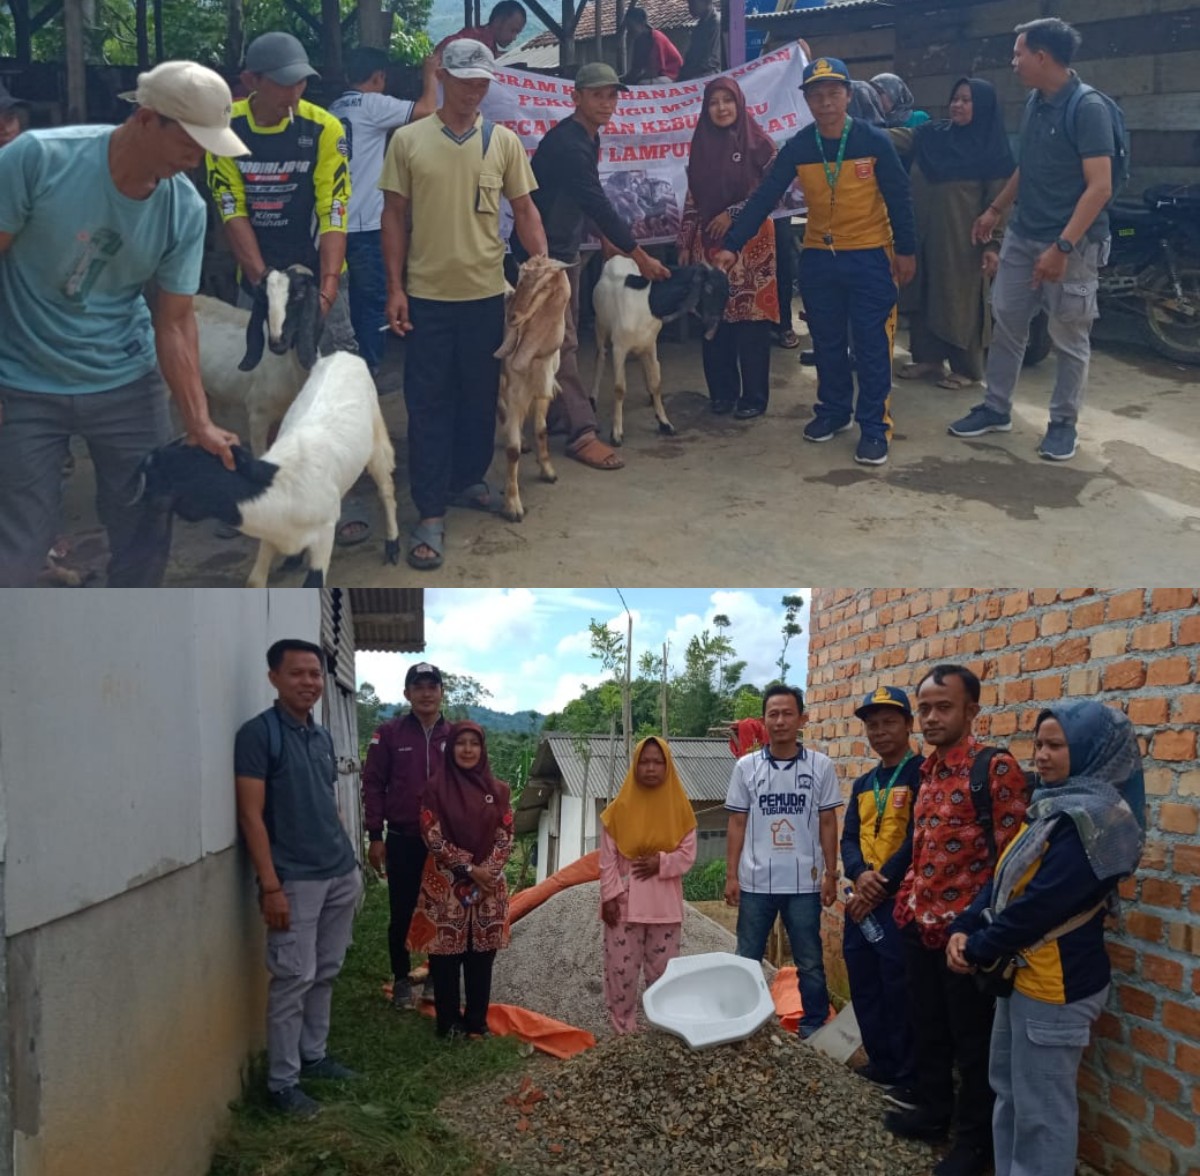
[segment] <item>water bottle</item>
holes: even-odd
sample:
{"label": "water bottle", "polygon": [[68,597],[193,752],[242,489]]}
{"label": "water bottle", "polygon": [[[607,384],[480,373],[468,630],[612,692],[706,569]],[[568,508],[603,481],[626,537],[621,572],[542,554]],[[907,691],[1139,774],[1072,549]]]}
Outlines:
{"label": "water bottle", "polygon": [[[884,930],[873,912],[868,912],[857,924],[867,942],[873,944],[880,942],[884,937]],[[844,886],[844,898],[848,901],[854,896],[854,886],[848,882]]]}

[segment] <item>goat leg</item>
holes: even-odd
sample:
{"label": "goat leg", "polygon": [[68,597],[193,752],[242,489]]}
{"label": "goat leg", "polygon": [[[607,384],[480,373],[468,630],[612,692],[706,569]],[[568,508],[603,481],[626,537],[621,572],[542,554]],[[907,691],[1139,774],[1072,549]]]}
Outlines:
{"label": "goat leg", "polygon": [[246,582],[246,586],[252,588],[266,588],[271,564],[277,550],[269,541],[261,540],[256,560]]}
{"label": "goat leg", "polygon": [[373,428],[373,449],[367,468],[376,488],[382,504],[387,534],[385,545],[385,563],[395,565],[399,563],[400,551],[399,534],[396,513],[397,509],[393,475],[395,464],[394,450],[381,414],[377,410]]}
{"label": "goat leg", "polygon": [[505,519],[517,523],[522,522],[524,513],[519,491],[519,465],[521,453],[521,437],[523,430],[523,423],[515,412],[509,412],[505,432],[507,467],[507,476],[502,514]]}
{"label": "goat leg", "polygon": [[336,532],[336,522],[320,528],[314,541],[310,543],[307,549],[309,564],[309,569],[302,586],[307,588],[324,587],[331,560]]}
{"label": "goat leg", "polygon": [[557,475],[551,461],[548,441],[547,414],[550,400],[539,396],[534,402],[533,409],[537,455],[541,480],[550,483],[557,482]]}
{"label": "goat leg", "polygon": [[640,356],[646,384],[658,423],[658,430],[660,434],[675,436],[675,430],[666,415],[661,396],[661,370],[656,351],[656,344],[647,350]]}
{"label": "goat leg", "polygon": [[623,442],[623,404],[626,388],[626,377],[625,366],[627,353],[619,347],[614,339],[613,345],[614,391],[613,420],[611,434],[611,441],[614,446],[620,447]]}

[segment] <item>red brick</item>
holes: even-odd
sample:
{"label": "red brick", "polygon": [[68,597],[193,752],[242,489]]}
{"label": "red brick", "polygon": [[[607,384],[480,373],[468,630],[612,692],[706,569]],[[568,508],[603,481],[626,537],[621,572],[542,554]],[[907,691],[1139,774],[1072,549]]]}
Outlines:
{"label": "red brick", "polygon": [[1179,909],[1182,905],[1182,899],[1183,893],[1182,886],[1178,883],[1151,878],[1147,878],[1142,882],[1141,899],[1144,904]]}
{"label": "red brick", "polygon": [[1176,1103],[1181,1099],[1183,1092],[1183,1087],[1177,1078],[1153,1067],[1145,1066],[1142,1071],[1141,1080],[1147,1091],[1157,1099],[1169,1103]]}
{"label": "red brick", "polygon": [[1180,645],[1200,643],[1200,613],[1184,617],[1180,623],[1177,640]]}
{"label": "red brick", "polygon": [[1017,715],[1015,711],[1008,710],[997,713],[991,716],[990,733],[994,735],[1011,735],[1017,731]]}
{"label": "red brick", "polygon": [[1160,871],[1166,869],[1167,855],[1167,843],[1156,840],[1147,840],[1139,866],[1142,871]]}
{"label": "red brick", "polygon": [[1124,1041],[1123,1022],[1111,1013],[1106,1010],[1101,1012],[1094,1024],[1094,1036],[1116,1041]]}
{"label": "red brick", "polygon": [[1140,589],[1119,593],[1108,600],[1107,614],[1109,621],[1130,619],[1140,616],[1143,611],[1144,591]]}
{"label": "red brick", "polygon": [[1153,942],[1161,941],[1163,933],[1163,922],[1161,918],[1134,910],[1128,912],[1125,919],[1126,927],[1129,933],[1138,938]]}
{"label": "red brick", "polygon": [[1103,1054],[1104,1064],[1107,1071],[1112,1074],[1127,1077],[1134,1073],[1135,1067],[1133,1055],[1127,1050],[1106,1042]]}
{"label": "red brick", "polygon": [[[1170,923],[1168,927],[1168,942],[1171,948],[1177,952],[1194,955],[1200,955],[1200,925],[1185,923]],[[1196,978],[1200,978],[1199,971]]]}
{"label": "red brick", "polygon": [[1153,612],[1173,611],[1190,607],[1195,600],[1195,590],[1190,588],[1160,588],[1153,591],[1151,599],[1151,607]]}
{"label": "red brick", "polygon": [[1139,625],[1133,631],[1131,647],[1136,650],[1159,650],[1167,648],[1171,645],[1171,623],[1165,621],[1148,624]]}
{"label": "red brick", "polygon": [[1047,646],[1042,646],[1026,649],[1022,655],[1022,671],[1026,673],[1049,668],[1052,660],[1052,652]]}
{"label": "red brick", "polygon": [[1110,941],[1106,943],[1107,952],[1112,966],[1117,972],[1132,973],[1136,965],[1137,954],[1133,947],[1126,944]]}
{"label": "red brick", "polygon": [[1127,648],[1128,635],[1125,629],[1107,628],[1094,633],[1092,637],[1092,653],[1094,658],[1101,658],[1115,656],[1125,653]]}
{"label": "red brick", "polygon": [[1107,1149],[1102,1141],[1093,1132],[1091,1122],[1081,1118],[1081,1125],[1084,1129],[1079,1138],[1078,1151],[1079,1158],[1090,1165],[1095,1170],[1102,1171],[1107,1168]]}
{"label": "red brick", "polygon": [[1156,726],[1164,724],[1168,721],[1169,707],[1168,699],[1164,697],[1155,698],[1138,698],[1129,700],[1127,715],[1135,725]]}
{"label": "red brick", "polygon": [[[1154,736],[1151,746],[1151,753],[1154,758],[1161,760],[1178,761],[1196,759],[1197,738],[1196,731],[1192,730],[1160,731]],[[1182,828],[1174,831],[1195,833],[1197,827],[1193,821],[1191,828]]]}
{"label": "red brick", "polygon": [[1099,1114],[1097,1118],[1097,1131],[1103,1139],[1123,1150],[1129,1147],[1131,1140],[1129,1131],[1125,1126],[1106,1114]]}
{"label": "red brick", "polygon": [[1200,875],[1200,846],[1177,844],[1174,849],[1173,864],[1175,872],[1194,875]]}
{"label": "red brick", "polygon": [[1094,589],[1090,588],[1065,588],[1059,591],[1060,599],[1067,602],[1085,597],[1093,594]]}
{"label": "red brick", "polygon": [[1160,1134],[1164,1135],[1189,1148],[1194,1145],[1196,1137],[1195,1125],[1190,1121],[1182,1118],[1178,1115],[1164,1107],[1157,1106],[1154,1113],[1154,1127]]}
{"label": "red brick", "polygon": [[1040,634],[1045,636],[1059,635],[1067,631],[1070,621],[1070,614],[1065,610],[1057,610],[1046,613],[1042,618],[1040,625]]}
{"label": "red brick", "polygon": [[1164,1001],[1163,1007],[1162,1022],[1165,1028],[1180,1032],[1195,1039],[1200,1040],[1200,1008],[1194,1008],[1171,1001]]}
{"label": "red brick", "polygon": [[1200,914],[1200,886],[1195,886],[1190,893],[1189,906],[1190,911],[1195,914]]}
{"label": "red brick", "polygon": [[1003,701],[1007,705],[1028,702],[1032,696],[1032,681],[1023,678],[1004,683],[1002,690]]}
{"label": "red brick", "polygon": [[1194,693],[1177,696],[1174,701],[1173,708],[1174,721],[1180,723],[1187,723],[1200,724],[1200,693]]}
{"label": "red brick", "polygon": [[1034,699],[1042,701],[1051,700],[1060,698],[1062,694],[1062,685],[1061,678],[1057,675],[1045,675],[1034,679]]}
{"label": "red brick", "polygon": [[1121,898],[1127,901],[1131,902],[1136,898],[1137,892],[1137,884],[1135,878],[1126,878],[1118,883],[1118,891]]}
{"label": "red brick", "polygon": [[[1190,835],[1195,834],[1200,827],[1200,811],[1195,806],[1164,801],[1160,804],[1158,825],[1163,831]],[[1162,737],[1161,733],[1154,741],[1155,754],[1160,758],[1173,758],[1159,753],[1159,741]],[[1190,737],[1194,756],[1195,740],[1195,732],[1187,732]],[[1181,732],[1172,734],[1185,734]]]}
{"label": "red brick", "polygon": [[1054,648],[1053,664],[1057,666],[1079,664],[1087,661],[1089,656],[1089,640],[1085,637],[1072,637],[1058,643]]}
{"label": "red brick", "polygon": [[1150,1171],[1161,1173],[1171,1173],[1177,1171],[1171,1150],[1157,1140],[1143,1137],[1139,1140],[1138,1149],[1139,1157]]}
{"label": "red brick", "polygon": [[1007,626],[1000,625],[987,630],[983,639],[983,647],[987,650],[1003,649],[1008,645]]}
{"label": "red brick", "polygon": [[1133,689],[1140,688],[1146,681],[1146,667],[1143,661],[1127,660],[1109,665],[1104,669],[1103,684],[1105,690]]}
{"label": "red brick", "polygon": [[1153,995],[1128,985],[1121,985],[1118,990],[1121,1008],[1128,1013],[1149,1020],[1154,1020],[1157,1001]]}
{"label": "red brick", "polygon": [[1028,618],[1013,623],[1010,632],[1011,644],[1026,644],[1036,638],[1038,631],[1038,627],[1035,620]]}
{"label": "red brick", "polygon": [[1142,972],[1144,979],[1178,991],[1182,991],[1183,985],[1183,965],[1175,961],[1162,957],[1148,954],[1143,957]]}
{"label": "red brick", "polygon": [[1180,1042],[1176,1049],[1175,1056],[1175,1064],[1178,1069],[1190,1074],[1200,1076],[1200,1049]]}
{"label": "red brick", "polygon": [[1122,1116],[1135,1122],[1140,1122],[1145,1119],[1147,1108],[1147,1103],[1144,1096],[1127,1088],[1111,1083],[1109,1089],[1109,1100],[1111,1107],[1122,1114]]}
{"label": "red brick", "polygon": [[1130,1036],[1130,1045],[1139,1054],[1165,1062],[1169,1057],[1170,1044],[1167,1038],[1153,1029],[1139,1026],[1132,1028]]}
{"label": "red brick", "polygon": [[908,600],[910,616],[915,616],[922,613],[927,612],[930,606],[930,596],[928,592],[922,592],[911,595]]}
{"label": "red brick", "polygon": [[1152,686],[1175,686],[1188,684],[1192,680],[1191,668],[1188,658],[1181,656],[1175,656],[1158,659],[1150,663],[1147,669],[1146,684]]}
{"label": "red brick", "polygon": [[1078,606],[1071,611],[1071,629],[1084,629],[1094,627],[1104,622],[1105,606],[1103,601],[1097,600]]}
{"label": "red brick", "polygon": [[1027,610],[1030,603],[1030,592],[1026,590],[1020,590],[1008,594],[1003,598],[1002,607],[1002,616],[1015,616]]}

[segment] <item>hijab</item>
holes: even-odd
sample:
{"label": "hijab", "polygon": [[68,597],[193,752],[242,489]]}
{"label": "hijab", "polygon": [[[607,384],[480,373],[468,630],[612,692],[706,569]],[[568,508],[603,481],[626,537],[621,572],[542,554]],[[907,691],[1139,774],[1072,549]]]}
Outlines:
{"label": "hijab", "polygon": [[1010,899],[1014,887],[1043,852],[1054,823],[1063,816],[1074,823],[1093,871],[1100,882],[1130,876],[1138,866],[1144,842],[1144,782],[1140,751],[1132,722],[1120,712],[1091,700],[1064,702],[1039,714],[1038,726],[1048,717],[1058,721],[1067,740],[1069,759],[1069,778],[1056,785],[1038,784],[1025,815],[1026,829],[997,869],[993,908],[999,913]]}
{"label": "hijab", "polygon": [[851,82],[851,97],[847,112],[855,120],[873,126],[884,127],[886,120],[878,93],[869,82],[856,80]]}
{"label": "hijab", "polygon": [[958,180],[987,180],[1006,179],[1016,170],[995,88],[989,81],[964,77],[957,80],[951,90],[951,99],[961,84],[966,83],[971,89],[973,108],[972,122],[961,127],[947,119],[924,123],[915,130],[913,157],[928,181],[936,183]]}
{"label": "hijab", "polygon": [[[478,865],[486,860],[494,848],[497,830],[510,810],[510,791],[508,785],[493,776],[488,762],[486,737],[481,727],[471,721],[451,724],[445,745],[444,769],[440,780],[432,780],[427,789],[426,804],[439,820],[443,835],[448,842],[472,854],[473,862]],[[467,770],[457,765],[453,754],[456,741],[465,732],[474,732],[481,741],[481,758],[474,768]]]}
{"label": "hijab", "polygon": [[[623,856],[632,859],[677,849],[684,838],[697,824],[695,815],[678,775],[666,739],[650,737],[639,742],[619,793],[601,814],[601,820]],[[636,781],[636,768],[643,750],[651,742],[656,744],[664,756],[666,767],[663,783],[654,788],[647,788]]]}
{"label": "hijab", "polygon": [[870,84],[879,92],[885,94],[892,104],[891,110],[884,115],[884,126],[891,128],[905,127],[915,110],[915,99],[909,87],[899,76],[893,73],[882,73],[871,78]]}
{"label": "hijab", "polygon": [[[732,206],[746,199],[758,184],[776,152],[774,144],[746,109],[745,98],[737,82],[728,77],[721,76],[711,80],[704,89],[701,113],[692,139],[688,171],[689,186],[703,225]],[[712,92],[723,89],[731,95],[737,107],[737,119],[729,128],[719,128],[712,121],[707,109]]]}

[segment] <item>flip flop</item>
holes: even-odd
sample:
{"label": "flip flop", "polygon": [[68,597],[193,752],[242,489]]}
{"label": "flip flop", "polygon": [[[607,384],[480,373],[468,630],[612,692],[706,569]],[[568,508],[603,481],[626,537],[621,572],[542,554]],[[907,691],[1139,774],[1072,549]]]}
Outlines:
{"label": "flip flop", "polygon": [[949,390],[964,390],[973,387],[978,381],[970,377],[952,372],[947,376],[936,381],[937,387]]}
{"label": "flip flop", "polygon": [[623,468],[625,463],[614,450],[593,434],[582,444],[573,445],[567,449],[567,456],[591,468],[604,471],[609,471]]}
{"label": "flip flop", "polygon": [[940,368],[936,365],[912,362],[904,365],[897,374],[900,379],[907,380],[913,380],[925,378],[938,374]]}
{"label": "flip flop", "polygon": [[484,513],[493,514],[499,513],[503,507],[503,503],[485,480],[478,483],[466,487],[451,496],[450,505],[462,508],[476,510]]}
{"label": "flip flop", "polygon": [[776,334],[776,342],[779,347],[785,349],[794,349],[800,346],[800,339],[794,331],[790,330]]}
{"label": "flip flop", "polygon": [[[416,523],[409,533],[406,559],[409,565],[417,570],[433,570],[441,566],[443,562],[444,539],[445,529],[444,523],[439,521],[430,523]],[[435,552],[434,556],[421,557],[414,554],[421,545],[427,547]]]}
{"label": "flip flop", "polygon": [[349,547],[358,545],[370,538],[371,528],[369,519],[364,508],[356,503],[350,502],[344,505],[335,533],[335,544],[340,547]]}

